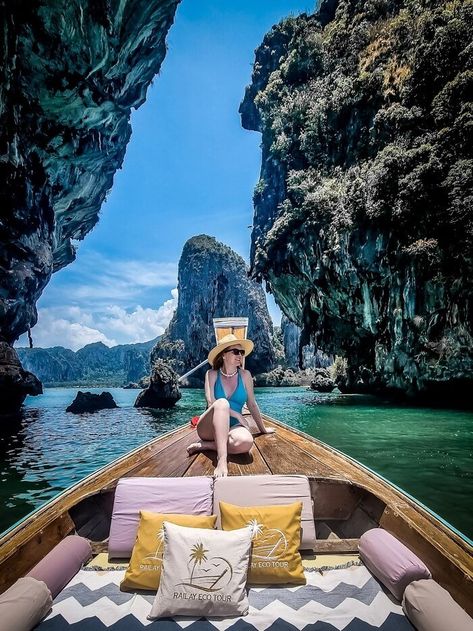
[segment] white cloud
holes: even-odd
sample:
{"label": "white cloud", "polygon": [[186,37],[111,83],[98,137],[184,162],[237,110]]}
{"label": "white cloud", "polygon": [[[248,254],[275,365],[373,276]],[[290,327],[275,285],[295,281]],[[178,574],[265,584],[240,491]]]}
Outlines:
{"label": "white cloud", "polygon": [[131,313],[118,306],[109,307],[106,314],[102,318],[100,322],[102,328],[117,335],[121,338],[126,337],[129,342],[136,342],[149,340],[163,333],[171,318],[177,305],[177,288],[171,291],[173,298],[167,301],[157,310],[146,308],[139,306]]}
{"label": "white cloud", "polygon": [[[77,350],[90,343],[100,341],[109,346],[113,346],[117,344],[116,340],[108,337],[102,332],[92,326],[88,326],[78,321],[72,321],[65,318],[58,318],[55,313],[56,309],[49,309],[40,309],[38,313],[38,323],[32,330],[32,335],[35,347],[47,348],[54,346],[62,346],[73,350]],[[28,341],[26,335],[22,335],[18,341],[17,346],[28,346]],[[89,314],[75,314],[82,320],[89,321]]]}
{"label": "white cloud", "polygon": [[79,253],[77,260],[73,266],[60,271],[55,275],[47,289],[48,306],[64,304],[64,291],[67,290],[68,302],[82,305],[86,303],[90,309],[104,309],[111,304],[120,306],[128,311],[144,300],[149,303],[149,294],[153,289],[171,287],[175,287],[177,280],[178,268],[177,263],[162,263],[131,260],[114,260],[106,257],[96,252],[87,252],[82,255]]}
{"label": "white cloud", "polygon": [[[163,333],[171,318],[177,305],[178,292],[176,288],[171,291],[172,298],[164,302],[157,310],[136,306],[133,311],[128,311],[121,306],[115,305],[107,307],[103,310],[92,312],[77,306],[51,307],[42,308],[38,309],[38,324],[31,330],[35,347],[63,346],[72,350],[76,350],[90,343],[100,341],[110,347],[117,344],[143,342],[147,341]],[[20,346],[28,346],[28,341],[24,334],[15,345]]]}

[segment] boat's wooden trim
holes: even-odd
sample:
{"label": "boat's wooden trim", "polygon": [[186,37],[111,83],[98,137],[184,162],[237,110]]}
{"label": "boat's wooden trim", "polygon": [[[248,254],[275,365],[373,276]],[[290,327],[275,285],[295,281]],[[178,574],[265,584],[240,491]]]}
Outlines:
{"label": "boat's wooden trim", "polygon": [[[243,475],[267,473],[300,473],[309,476],[314,503],[314,517],[320,537],[317,543],[317,553],[352,552],[356,550],[358,537],[369,528],[379,524],[399,538],[426,562],[435,577],[469,613],[473,613],[473,547],[412,499],[359,463],[320,441],[263,414],[264,422],[277,429],[276,434],[255,436],[255,443],[250,454],[229,457],[229,475]],[[215,454],[205,452],[188,457],[186,447],[196,439],[196,431],[187,424],[143,445],[89,476],[34,513],[0,539],[0,592],[31,569],[55,544],[74,529],[73,510],[84,511],[84,500],[98,493],[112,492],[120,477],[129,476],[177,477],[181,476],[212,475],[215,465]],[[96,541],[96,549],[105,547]]]}
{"label": "boat's wooden trim", "polygon": [[[122,456],[109,465],[105,466],[68,489],[32,514],[14,528],[6,533],[0,540],[0,593],[37,563],[37,561],[56,545],[60,539],[73,531],[74,525],[68,514],[68,510],[82,500],[96,493],[114,488],[119,478],[133,473],[138,467],[144,476],[142,465],[152,461],[168,447],[180,444],[185,451],[185,443],[195,438],[195,431],[186,426],[171,431]],[[175,462],[169,469],[168,475],[176,477],[182,474]],[[19,555],[25,560],[17,566],[16,560]],[[68,529],[60,528],[55,524],[68,524]],[[188,458],[185,466],[190,466],[193,458]],[[168,462],[167,458],[158,459],[159,461]],[[56,535],[42,536],[51,532]],[[12,564],[8,563],[10,558],[13,558]]]}
{"label": "boat's wooden trim", "polygon": [[358,462],[316,439],[296,430],[276,420],[264,415],[265,422],[276,427],[278,432],[284,437],[294,436],[294,442],[299,444],[302,451],[312,453],[315,457],[319,454],[322,461],[337,471],[352,483],[368,491],[383,501],[386,506],[378,524],[389,531],[422,558],[431,571],[433,578],[449,591],[455,599],[471,616],[473,612],[473,547],[428,511],[402,492]]}

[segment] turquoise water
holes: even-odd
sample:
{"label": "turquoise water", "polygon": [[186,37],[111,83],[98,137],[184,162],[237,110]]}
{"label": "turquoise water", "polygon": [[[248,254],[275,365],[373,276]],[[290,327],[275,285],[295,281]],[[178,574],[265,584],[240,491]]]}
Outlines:
{"label": "turquoise water", "polygon": [[[318,394],[302,388],[258,388],[255,393],[262,411],[337,448],[373,469],[408,492],[469,537],[473,539],[473,521],[471,513],[473,491],[473,414],[463,411],[398,406],[375,398],[356,395]],[[46,389],[44,396],[27,398],[22,413],[8,427],[3,423],[0,433],[0,496],[2,508],[0,516],[0,532],[61,491],[122,454],[188,420],[204,408],[203,391],[183,390],[183,396],[174,409],[163,411],[138,410],[132,407],[138,391],[108,388],[120,408],[89,415],[66,414],[65,409],[75,397],[77,389]]]}

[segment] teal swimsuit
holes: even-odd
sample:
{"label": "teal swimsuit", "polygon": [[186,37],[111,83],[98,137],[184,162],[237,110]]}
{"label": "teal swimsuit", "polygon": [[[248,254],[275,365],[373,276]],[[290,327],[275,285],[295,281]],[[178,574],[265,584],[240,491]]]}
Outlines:
{"label": "teal swimsuit", "polygon": [[[214,393],[215,399],[223,398],[227,399],[232,410],[241,414],[242,409],[247,400],[247,392],[242,378],[240,372],[238,372],[238,382],[235,390],[232,394],[230,398],[227,398],[223,386],[221,382],[220,371],[218,373],[214,388]],[[230,416],[230,428],[240,424],[236,418]]]}

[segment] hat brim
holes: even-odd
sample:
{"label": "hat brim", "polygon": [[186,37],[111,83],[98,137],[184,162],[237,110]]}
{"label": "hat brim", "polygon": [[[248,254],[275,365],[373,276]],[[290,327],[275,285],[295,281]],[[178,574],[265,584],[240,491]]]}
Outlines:
{"label": "hat brim", "polygon": [[242,346],[245,351],[245,357],[252,353],[254,348],[254,344],[251,340],[247,339],[237,340],[229,341],[225,343],[217,345],[209,352],[208,357],[208,361],[212,366],[215,359],[221,352],[230,347],[239,345]]}

